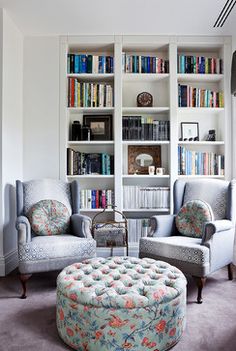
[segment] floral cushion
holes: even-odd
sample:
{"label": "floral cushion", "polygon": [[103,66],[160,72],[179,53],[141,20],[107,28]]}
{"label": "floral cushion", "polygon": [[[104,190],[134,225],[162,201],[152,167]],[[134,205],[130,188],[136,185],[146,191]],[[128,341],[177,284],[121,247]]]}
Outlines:
{"label": "floral cushion", "polygon": [[41,200],[34,205],[29,212],[29,220],[33,230],[35,234],[40,235],[51,235],[64,234],[68,232],[70,220],[70,215],[68,210],[66,206],[60,202],[56,200]]}
{"label": "floral cushion", "polygon": [[176,226],[179,232],[180,233],[186,236],[200,238],[203,236],[204,224],[207,222],[214,220],[213,213],[210,205],[204,201],[200,200],[192,200],[187,202],[186,202],[180,210],[176,217]]}
{"label": "floral cushion", "polygon": [[71,265],[63,270],[58,277],[57,282],[57,326],[59,334],[66,343],[76,350],[103,351],[123,351],[127,350],[138,351],[161,351],[166,350],[175,344],[181,337],[185,324],[186,298],[186,279],[181,271],[167,263],[147,258],[141,259],[130,257],[112,257],[108,258],[95,258]]}

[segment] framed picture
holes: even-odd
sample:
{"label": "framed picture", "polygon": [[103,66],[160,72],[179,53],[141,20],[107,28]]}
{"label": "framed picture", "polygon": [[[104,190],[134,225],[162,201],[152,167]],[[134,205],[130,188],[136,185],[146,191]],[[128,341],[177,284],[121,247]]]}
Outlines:
{"label": "framed picture", "polygon": [[148,170],[149,166],[160,167],[161,167],[161,147],[160,145],[154,146],[137,146],[129,145],[128,148],[128,174],[149,174]]}
{"label": "framed picture", "polygon": [[182,141],[194,141],[199,140],[199,126],[198,122],[181,122],[181,135]]}
{"label": "framed picture", "polygon": [[91,140],[112,140],[112,115],[84,115],[83,118],[83,124],[88,126],[91,130]]}

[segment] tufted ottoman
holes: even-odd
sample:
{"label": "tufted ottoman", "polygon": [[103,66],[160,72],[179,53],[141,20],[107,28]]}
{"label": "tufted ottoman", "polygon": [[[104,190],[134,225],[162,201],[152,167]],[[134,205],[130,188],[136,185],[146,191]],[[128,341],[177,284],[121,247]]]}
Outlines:
{"label": "tufted ottoman", "polygon": [[74,264],[64,269],[59,275],[57,281],[57,326],[60,336],[66,344],[79,351],[106,351],[110,350],[119,351],[129,350],[134,351],[157,351],[166,350],[175,344],[181,337],[185,324],[186,296],[186,280],[181,271],[167,263],[146,258],[141,259],[130,257],[112,257],[110,258],[95,258],[86,260],[81,263]]}

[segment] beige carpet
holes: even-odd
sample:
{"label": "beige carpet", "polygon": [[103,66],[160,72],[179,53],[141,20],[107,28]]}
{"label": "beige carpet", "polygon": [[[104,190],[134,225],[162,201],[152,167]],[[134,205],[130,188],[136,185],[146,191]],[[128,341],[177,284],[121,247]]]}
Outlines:
{"label": "beige carpet", "polygon": [[[57,273],[52,272],[33,275],[28,284],[28,298],[24,300],[19,299],[20,291],[20,286],[16,272],[5,278],[0,278],[0,351],[49,351],[72,350],[60,340],[57,334],[55,319],[56,286],[55,284]],[[194,282],[189,278],[188,286],[187,327],[181,341],[172,349],[175,351],[236,351],[236,279],[232,281],[227,281],[227,272],[225,269],[215,273],[209,278],[203,291],[203,297],[204,301],[202,305],[195,304],[196,290]]]}

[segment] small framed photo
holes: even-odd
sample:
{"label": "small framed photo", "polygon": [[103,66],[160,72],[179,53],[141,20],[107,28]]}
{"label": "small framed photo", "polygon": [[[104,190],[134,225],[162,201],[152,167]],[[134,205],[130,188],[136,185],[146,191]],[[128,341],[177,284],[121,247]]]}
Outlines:
{"label": "small framed photo", "polygon": [[199,139],[199,126],[198,122],[181,122],[181,137],[182,141],[198,141]]}
{"label": "small framed photo", "polygon": [[83,124],[88,126],[91,130],[91,140],[112,140],[112,115],[84,115],[83,118]]}

